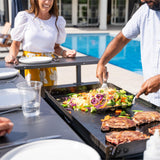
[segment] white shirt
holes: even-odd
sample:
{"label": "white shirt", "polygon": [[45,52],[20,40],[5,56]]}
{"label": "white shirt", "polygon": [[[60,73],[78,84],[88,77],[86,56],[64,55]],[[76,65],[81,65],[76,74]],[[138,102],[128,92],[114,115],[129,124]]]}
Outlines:
{"label": "white shirt", "polygon": [[25,11],[22,11],[18,13],[15,19],[15,25],[13,29],[11,30],[11,34],[12,40],[18,41],[22,41],[22,46],[24,51],[38,52],[42,53],[43,52],[54,52],[54,47],[56,42],[56,44],[61,44],[65,42],[66,37],[65,28],[66,22],[63,17],[59,16],[57,21],[57,25],[59,32],[58,32],[55,24],[56,18],[57,17],[51,16],[51,18],[47,20],[43,20],[37,17],[36,18],[34,14],[29,14],[29,13]]}
{"label": "white shirt", "polygon": [[[128,22],[124,28],[122,30],[123,35],[127,38],[130,39],[137,37],[140,33],[141,39],[141,57],[143,70],[144,80],[146,80],[156,75],[160,74],[160,11],[155,11],[149,8],[147,4],[144,4],[144,5],[140,7]],[[160,106],[160,90],[156,93],[152,93],[148,95],[149,101],[154,104]]]}

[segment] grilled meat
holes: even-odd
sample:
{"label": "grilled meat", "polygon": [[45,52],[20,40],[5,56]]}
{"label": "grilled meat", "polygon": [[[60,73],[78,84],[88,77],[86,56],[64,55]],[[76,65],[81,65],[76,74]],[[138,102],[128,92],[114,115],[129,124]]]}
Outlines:
{"label": "grilled meat", "polygon": [[150,134],[154,134],[156,128],[157,129],[159,130],[159,134],[160,132],[160,124],[158,125],[157,125],[148,129],[148,131]]}
{"label": "grilled meat", "polygon": [[109,128],[116,129],[126,129],[131,128],[136,126],[135,122],[125,117],[113,117],[109,118],[109,119],[102,122],[101,129],[103,131],[108,131],[111,129]]}
{"label": "grilled meat", "polygon": [[159,113],[155,111],[142,111],[144,112],[140,112],[134,113],[136,114],[132,117],[133,121],[137,124],[135,125],[138,125],[146,123],[150,123],[156,121],[160,121],[160,113]]}
{"label": "grilled meat", "polygon": [[117,144],[127,143],[138,140],[142,140],[147,139],[150,137],[146,135],[139,131],[122,131],[118,132],[116,131],[112,131],[114,132],[107,133],[106,136],[106,141],[107,141],[114,144],[119,145]]}

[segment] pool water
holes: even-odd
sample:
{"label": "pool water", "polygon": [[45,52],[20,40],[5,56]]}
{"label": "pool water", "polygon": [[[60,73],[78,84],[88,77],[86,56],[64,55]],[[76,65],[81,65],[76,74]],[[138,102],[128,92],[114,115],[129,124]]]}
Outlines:
{"label": "pool water", "polygon": [[[101,34],[68,34],[66,40],[62,45],[63,46],[70,49],[74,49],[78,52],[83,53],[83,54],[99,58],[101,57],[106,47],[109,43],[109,42],[115,37],[107,33],[105,34],[99,33]],[[140,41],[136,40],[131,40],[123,49],[122,51],[109,61],[109,63],[120,67],[134,72],[142,75],[142,68],[140,52]]]}

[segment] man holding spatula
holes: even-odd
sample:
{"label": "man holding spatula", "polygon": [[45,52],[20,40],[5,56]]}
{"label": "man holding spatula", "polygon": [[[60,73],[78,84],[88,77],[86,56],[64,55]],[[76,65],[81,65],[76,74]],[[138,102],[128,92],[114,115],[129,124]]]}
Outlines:
{"label": "man holding spatula", "polygon": [[105,65],[116,55],[120,52],[127,43],[131,41],[131,39],[136,38],[140,33],[141,39],[141,57],[143,70],[144,82],[141,87],[141,88],[136,96],[137,98],[142,94],[148,95],[148,98],[150,102],[158,106],[160,106],[160,0],[141,0],[142,3],[144,3],[136,12],[128,22],[122,30],[110,43],[107,47],[98,64],[97,67],[96,75],[99,80],[102,83],[106,78],[107,80],[106,73],[107,69],[106,71]]}

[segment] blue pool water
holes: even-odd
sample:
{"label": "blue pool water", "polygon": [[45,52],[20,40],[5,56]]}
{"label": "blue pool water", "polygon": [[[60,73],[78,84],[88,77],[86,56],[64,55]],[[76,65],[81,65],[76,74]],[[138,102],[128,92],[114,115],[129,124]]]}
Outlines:
{"label": "blue pool water", "polygon": [[[84,54],[87,55],[99,58],[101,57],[106,47],[109,43],[109,42],[115,37],[109,34],[103,34],[99,33],[101,34],[68,34],[65,42],[61,45],[70,49],[74,49],[79,52]],[[140,53],[140,42],[136,40],[132,40],[125,46],[121,52],[109,61],[109,63],[120,67],[137,73],[142,75],[142,67]]]}

